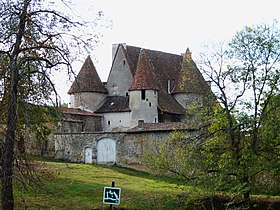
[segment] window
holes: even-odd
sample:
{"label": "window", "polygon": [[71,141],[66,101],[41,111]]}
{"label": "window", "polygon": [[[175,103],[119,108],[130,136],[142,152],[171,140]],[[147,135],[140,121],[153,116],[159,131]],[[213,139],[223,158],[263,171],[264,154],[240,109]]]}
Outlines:
{"label": "window", "polygon": [[151,102],[149,102],[149,107],[151,107]]}
{"label": "window", "polygon": [[127,64],[126,63],[126,60],[123,60],[123,65]]}
{"label": "window", "polygon": [[110,125],[110,121],[108,121],[108,125]]}
{"label": "window", "polygon": [[145,90],[141,90],[141,99],[144,100],[145,100],[146,96],[145,95]]}

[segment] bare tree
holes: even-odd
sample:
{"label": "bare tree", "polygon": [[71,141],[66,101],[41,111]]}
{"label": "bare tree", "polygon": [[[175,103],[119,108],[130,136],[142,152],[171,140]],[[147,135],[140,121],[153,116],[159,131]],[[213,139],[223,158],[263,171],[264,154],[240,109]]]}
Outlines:
{"label": "bare tree", "polygon": [[[34,105],[54,104],[58,104],[57,96],[54,84],[51,78],[51,74],[65,66],[69,73],[71,70],[71,63],[76,51],[90,49],[96,36],[92,35],[89,39],[83,39],[81,34],[76,32],[87,25],[80,22],[72,20],[61,12],[56,10],[56,2],[50,2],[42,0],[0,0],[0,60],[1,106],[1,131],[2,129],[5,137],[1,141],[1,155],[2,209],[14,209],[13,184],[15,162],[20,156],[15,156],[17,149],[24,153],[22,145],[22,132],[27,126],[31,127],[34,122],[27,113],[25,109],[31,110]],[[41,114],[46,113],[46,109],[43,111],[36,106],[36,108]],[[61,1],[63,5],[65,1]]]}

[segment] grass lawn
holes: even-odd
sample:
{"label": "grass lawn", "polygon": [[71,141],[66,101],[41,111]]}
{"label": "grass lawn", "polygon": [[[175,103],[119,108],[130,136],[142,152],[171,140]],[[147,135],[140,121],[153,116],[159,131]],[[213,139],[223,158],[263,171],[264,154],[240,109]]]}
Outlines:
{"label": "grass lawn", "polygon": [[45,189],[49,192],[33,189],[26,191],[23,198],[19,188],[15,188],[15,209],[24,209],[22,199],[25,199],[28,209],[108,209],[109,205],[106,205],[102,202],[104,186],[110,186],[113,179],[115,182],[115,187],[121,188],[121,201],[119,206],[114,206],[115,208],[138,209],[157,209],[161,208],[166,209],[171,209],[178,205],[176,197],[180,193],[193,190],[192,188],[181,185],[177,180],[162,178],[133,170],[114,166],[110,167],[106,167],[91,165],[65,163],[51,162],[46,162],[40,167],[52,172],[52,176],[48,176]]}
{"label": "grass lawn", "polygon": [[[200,195],[205,195],[204,191],[190,186],[186,186],[176,179],[159,177],[135,170],[113,166],[109,167],[105,167],[92,165],[52,162],[42,162],[39,168],[41,172],[44,171],[43,175],[45,182],[43,190],[32,188],[26,191],[22,194],[22,190],[19,186],[15,186],[14,190],[15,198],[15,209],[23,209],[27,206],[27,209],[61,209],[65,210],[70,209],[109,209],[109,205],[103,204],[103,187],[111,185],[113,179],[115,182],[115,187],[121,188],[121,201],[119,206],[114,206],[114,209],[187,209],[181,201],[185,201],[186,195],[188,198],[188,202]],[[254,198],[253,209],[259,210],[266,209],[280,209],[280,199],[278,196],[270,198],[258,196]],[[219,196],[217,198],[217,203],[221,208],[214,209],[226,209]],[[206,209],[211,208],[208,203]],[[196,209],[193,205],[191,209]],[[25,207],[23,200],[25,200]]]}

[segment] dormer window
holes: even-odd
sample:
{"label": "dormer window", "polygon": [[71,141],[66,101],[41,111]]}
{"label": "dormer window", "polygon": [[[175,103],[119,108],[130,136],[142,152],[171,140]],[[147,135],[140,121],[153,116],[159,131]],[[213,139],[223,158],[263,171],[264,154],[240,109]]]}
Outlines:
{"label": "dormer window", "polygon": [[174,82],[175,84],[175,80],[168,80],[167,83],[168,81],[167,88],[168,94],[171,94],[174,90],[175,86]]}
{"label": "dormer window", "polygon": [[141,90],[141,99],[144,100],[145,100],[146,96],[145,98],[145,90]]}

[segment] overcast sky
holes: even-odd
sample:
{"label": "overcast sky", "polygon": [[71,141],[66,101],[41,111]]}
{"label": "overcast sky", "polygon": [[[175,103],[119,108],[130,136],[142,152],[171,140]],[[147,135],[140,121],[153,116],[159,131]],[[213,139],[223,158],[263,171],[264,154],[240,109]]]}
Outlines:
{"label": "overcast sky", "polygon": [[[273,19],[280,20],[280,14],[279,9],[280,4],[279,0],[185,0],[72,0],[78,13],[86,19],[89,19],[99,11],[103,12],[108,24],[112,22],[111,27],[105,27],[99,30],[103,36],[95,50],[90,54],[102,81],[106,81],[110,70],[112,60],[111,51],[112,44],[117,43],[126,43],[129,45],[178,54],[183,53],[188,47],[191,51],[195,60],[200,51],[203,43],[216,42],[230,39],[235,33],[247,25],[263,23],[271,23]],[[68,103],[67,93],[70,83],[62,80],[58,90],[62,97],[62,101]],[[74,67],[76,72],[80,70],[82,63],[79,63]]]}

